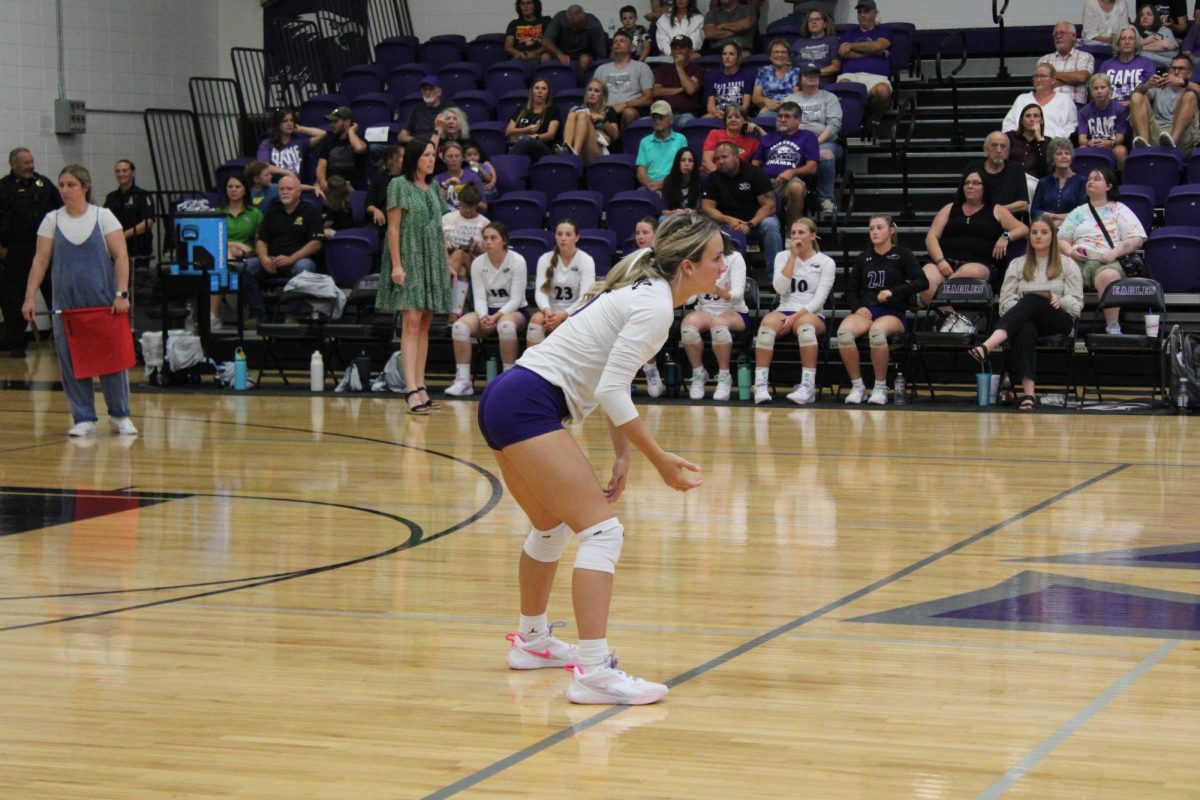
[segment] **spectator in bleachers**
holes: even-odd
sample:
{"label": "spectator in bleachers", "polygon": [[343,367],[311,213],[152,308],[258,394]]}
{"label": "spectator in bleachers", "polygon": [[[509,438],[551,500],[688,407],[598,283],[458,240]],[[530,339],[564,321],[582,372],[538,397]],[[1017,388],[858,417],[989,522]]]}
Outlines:
{"label": "spectator in bleachers", "polygon": [[469,285],[470,265],[482,252],[482,231],[491,221],[481,213],[482,194],[476,185],[468,184],[459,194],[460,205],[457,211],[450,211],[442,216],[442,229],[450,268],[454,275],[451,310],[449,314],[449,322],[453,323],[465,310],[465,302]]}
{"label": "spectator in bleachers", "polygon": [[527,266],[523,257],[508,247],[508,230],[501,222],[493,221],[483,229],[483,253],[471,263],[471,284],[473,296],[473,309],[454,322],[451,328],[456,369],[454,381],[444,392],[451,397],[471,396],[475,392],[471,374],[472,338],[483,338],[494,334],[498,337],[501,362],[504,371],[512,370],[518,355],[519,333],[526,328],[529,312],[526,298]]}
{"label": "spectator in bleachers", "polygon": [[1049,140],[1043,133],[1043,121],[1041,107],[1035,103],[1030,103],[1023,109],[1019,118],[1017,130],[1007,130],[1006,135],[1009,140],[1009,160],[1021,165],[1025,173],[1028,195],[1031,199],[1038,181],[1047,173],[1047,155],[1046,150]]}
{"label": "spectator in bleachers", "polygon": [[401,174],[403,162],[403,146],[391,145],[383,151],[380,163],[380,172],[372,179],[368,189],[365,203],[367,222],[375,226],[382,236],[386,231],[386,207],[389,183]]}
{"label": "spectator in bleachers", "polygon": [[420,81],[419,90],[422,96],[422,103],[413,107],[406,123],[398,136],[399,143],[404,145],[412,138],[417,137],[428,140],[436,133],[436,120],[444,109],[442,90],[438,77],[433,74],[427,74]]}
{"label": "spectator in bleachers", "polygon": [[[435,133],[432,141],[437,149],[436,172],[440,173],[446,169],[442,151],[447,143],[454,141],[459,143],[462,147],[469,169],[478,173],[488,196],[492,196],[496,189],[497,173],[485,150],[470,138],[469,122],[464,111],[456,106],[450,106],[439,114],[435,123]],[[475,147],[477,159],[472,162],[470,149]],[[471,165],[478,164],[478,169]]]}
{"label": "spectator in bleachers", "polygon": [[1087,82],[1095,70],[1094,55],[1076,48],[1076,33],[1074,24],[1067,21],[1060,21],[1054,26],[1053,33],[1055,51],[1040,58],[1038,64],[1050,64],[1055,68],[1053,84],[1055,91],[1068,97],[1077,105],[1083,105],[1087,100]]}
{"label": "spectator in bleachers", "polygon": [[789,228],[793,221],[803,215],[807,193],[807,181],[815,177],[820,156],[818,143],[815,134],[800,128],[800,108],[795,102],[785,101],[778,109],[776,121],[776,131],[767,133],[760,142],[752,163],[761,168],[772,181],[775,192],[785,203],[785,217]]}
{"label": "spectator in bleachers", "polygon": [[1165,0],[1154,5],[1159,14],[1162,24],[1170,28],[1177,38],[1183,37],[1188,32],[1187,0]]}
{"label": "spectator in bleachers", "polygon": [[1193,22],[1187,31],[1185,36],[1181,44],[1181,53],[1191,55],[1194,71],[1200,71],[1200,4],[1198,4],[1195,10]]}
{"label": "spectator in bleachers", "polygon": [[1009,160],[1009,138],[997,130],[986,136],[983,149],[985,159],[969,163],[964,173],[975,171],[981,174],[992,201],[1003,206],[1014,215],[1023,214],[1028,211],[1030,195],[1022,166]]}
{"label": "spectator in bleachers", "polygon": [[543,38],[551,21],[550,17],[543,14],[542,4],[541,0],[515,0],[516,18],[508,23],[505,34],[504,48],[509,58],[516,60],[541,60],[544,52]]}
{"label": "spectator in bleachers", "polygon": [[1024,257],[1013,259],[1007,267],[999,299],[1000,318],[994,330],[982,344],[971,349],[970,354],[981,363],[986,363],[989,354],[998,346],[1011,338],[1008,354],[1010,372],[1021,381],[1023,394],[1019,406],[1020,411],[1034,411],[1036,406],[1036,354],[1038,337],[1069,333],[1083,306],[1082,278],[1078,266],[1069,258],[1059,252],[1053,223],[1045,217],[1032,223],[1028,250]]}
{"label": "spectator in bleachers", "polygon": [[757,151],[761,138],[766,132],[759,126],[748,119],[747,114],[740,106],[727,106],[724,113],[724,128],[709,131],[702,147],[702,169],[704,173],[711,173],[716,169],[715,154],[716,146],[723,142],[732,142],[738,149],[740,159],[748,165],[752,162]]}
{"label": "spectator in bleachers", "polygon": [[429,329],[434,315],[450,312],[453,292],[440,222],[448,211],[441,190],[431,181],[436,161],[436,148],[431,142],[415,138],[406,143],[401,177],[389,183],[388,210],[388,230],[381,259],[380,286],[376,301],[377,308],[402,311],[401,358],[407,391],[404,396],[410,413],[421,415],[431,413],[433,403],[425,385],[425,370],[428,357]]}
{"label": "spectator in bleachers", "polygon": [[1074,173],[1072,168],[1074,149],[1069,140],[1059,137],[1051,140],[1047,148],[1050,173],[1039,181],[1032,200],[1031,219],[1036,220],[1045,216],[1057,227],[1065,218],[1068,213],[1086,201],[1086,180],[1085,176]]}
{"label": "spectator in bleachers", "polygon": [[484,160],[481,147],[476,143],[469,141],[464,146],[464,157],[466,164],[466,168],[479,176],[485,188],[484,195],[485,199],[494,199],[498,194],[498,172],[490,161]]}
{"label": "spectator in bleachers", "polygon": [[[923,302],[928,305],[940,284],[947,278],[974,278],[990,282],[1006,254],[1009,243],[1024,238],[1028,233],[1028,227],[1017,219],[1003,206],[995,203],[979,171],[970,171],[965,174],[953,200],[937,212],[924,241],[931,261],[922,268],[929,285],[922,295]],[[955,317],[951,314],[947,323],[955,323]]]}
{"label": "spectator in bleachers", "polygon": [[734,334],[745,331],[750,322],[749,310],[745,301],[746,277],[746,265],[743,255],[737,251],[726,235],[724,258],[726,267],[716,282],[712,292],[688,299],[695,302],[694,308],[683,317],[680,330],[680,341],[687,355],[692,372],[689,388],[689,397],[693,400],[703,400],[708,374],[703,365],[703,333],[708,330],[718,368],[712,400],[722,402],[729,400],[733,386],[733,378],[730,368]]}
{"label": "spectator in bleachers", "polygon": [[507,124],[506,133],[509,153],[529,157],[531,164],[552,153],[560,134],[561,118],[559,109],[552,103],[551,88],[547,80],[539,78],[533,81],[530,87],[526,104],[514,112]]}
{"label": "spectator in bleachers", "polygon": [[1035,66],[1032,77],[1033,91],[1020,94],[1016,99],[1002,122],[1002,131],[1016,130],[1022,110],[1031,103],[1036,103],[1042,108],[1044,123],[1044,134],[1051,137],[1060,136],[1069,137],[1076,131],[1078,112],[1076,105],[1069,95],[1054,90],[1056,69],[1052,64],[1043,62]]}
{"label": "spectator in bleachers", "polygon": [[651,114],[653,133],[642,138],[639,144],[636,162],[636,175],[639,185],[654,192],[661,190],[663,180],[670,171],[677,152],[687,146],[687,140],[682,134],[672,129],[673,116],[671,107],[666,101],[658,100],[651,107]]}
{"label": "spectator in bleachers", "polygon": [[537,309],[530,319],[526,342],[529,348],[540,343],[567,319],[569,310],[596,280],[595,263],[590,255],[578,247],[579,225],[574,219],[564,218],[555,227],[555,248],[539,258],[536,271],[535,302]]}
{"label": "spectator in bleachers", "polygon": [[1130,0],[1083,0],[1082,39],[1084,45],[1099,44],[1115,45],[1116,38],[1122,28],[1129,24],[1133,16]]}
{"label": "spectator in bleachers", "polygon": [[727,44],[721,47],[721,66],[708,68],[705,72],[704,89],[707,116],[722,117],[726,108],[731,105],[739,106],[745,113],[749,112],[756,72],[753,68],[743,67],[741,50],[736,44]]}
{"label": "spectator in bleachers", "polygon": [[1119,101],[1112,99],[1112,85],[1107,72],[1098,72],[1089,82],[1091,101],[1080,110],[1077,137],[1080,146],[1107,149],[1113,153],[1117,170],[1122,172],[1128,152],[1125,142],[1130,132],[1128,109]]}
{"label": "spectator in bleachers", "polygon": [[702,111],[704,68],[692,62],[692,40],[685,35],[678,35],[671,40],[671,63],[662,65],[657,68],[652,92],[655,100],[665,100],[672,108],[677,124],[681,125],[701,115]]}
{"label": "spectator in bleachers", "polygon": [[[263,220],[261,212],[248,203],[250,191],[244,176],[232,175],[227,179],[224,189],[225,203],[216,211],[224,213],[227,225],[227,256],[230,261],[245,261],[245,272],[251,272],[250,261],[257,261],[255,254],[255,241]],[[224,326],[219,315],[221,294],[215,293],[210,296],[210,330],[219,331]],[[253,271],[258,272],[258,266],[254,265]]]}
{"label": "spectator in bleachers", "polygon": [[250,201],[252,205],[264,214],[270,206],[277,202],[279,194],[277,186],[273,183],[268,163],[257,160],[247,165],[245,176],[250,188]]}
{"label": "spectator in bleachers", "polygon": [[818,229],[815,222],[809,218],[803,217],[793,222],[789,230],[789,249],[776,255],[772,284],[778,298],[778,306],[763,317],[755,342],[755,362],[754,403],[759,404],[771,401],[769,370],[777,337],[794,334],[798,341],[802,366],[802,380],[786,398],[799,405],[812,404],[816,398],[815,382],[818,354],[818,337],[826,332],[826,322],[822,313],[836,277],[836,265],[832,258],[820,252]]}
{"label": "spectator in bleachers", "polygon": [[726,44],[736,45],[742,55],[750,55],[757,21],[757,17],[754,9],[736,0],[714,0],[710,10],[705,14],[703,33],[705,40],[705,52],[720,52]]}
{"label": "spectator in bleachers", "polygon": [[[1119,201],[1120,193],[1115,174],[1107,168],[1097,168],[1088,173],[1086,185],[1087,202],[1069,213],[1058,231],[1060,251],[1080,264],[1085,289],[1093,289],[1101,296],[1110,283],[1126,276],[1119,259],[1140,249],[1146,238],[1146,232],[1134,212]],[[1120,334],[1119,307],[1104,310],[1107,333]]]}
{"label": "spectator in bleachers", "polygon": [[1111,81],[1113,99],[1123,103],[1127,101],[1136,88],[1156,73],[1156,66],[1153,61],[1141,55],[1141,38],[1135,28],[1127,25],[1119,30],[1114,45],[1114,56],[1103,63],[1097,72],[1106,74]]}
{"label": "spectator in bleachers", "polygon": [[859,0],[856,6],[859,28],[848,31],[840,37],[838,53],[842,66],[839,82],[856,82],[866,86],[868,93],[868,105],[873,117],[878,120],[890,108],[892,93],[888,52],[891,46],[891,34],[888,28],[876,25],[878,12],[875,0]]}
{"label": "spectator in bleachers", "polygon": [[1142,46],[1141,54],[1159,66],[1169,66],[1173,58],[1179,51],[1179,44],[1171,27],[1163,23],[1154,4],[1150,3],[1141,3],[1138,8],[1136,23]]}
{"label": "spectator in bleachers", "polygon": [[322,146],[316,169],[316,186],[314,190],[318,196],[323,196],[328,184],[328,178],[334,175],[340,175],[353,187],[355,181],[359,180],[367,164],[368,144],[358,135],[358,125],[353,120],[353,112],[349,107],[341,106],[333,110],[326,118],[331,122],[329,132]]}
{"label": "spectator in bleachers", "polygon": [[[653,246],[659,221],[657,217],[647,216],[638,221],[635,226],[634,239],[635,246],[639,251]],[[656,360],[651,360],[643,366],[643,372],[646,380],[647,394],[652,398],[660,397],[667,389],[661,375],[658,370]]]}
{"label": "spectator in bleachers", "polygon": [[650,55],[652,42],[650,33],[646,27],[638,23],[637,12],[636,8],[630,4],[620,8],[619,15],[621,22],[621,30],[630,37],[632,45],[632,55],[636,60],[645,61]]}
{"label": "spectator in bleachers", "polygon": [[274,177],[289,174],[300,176],[306,153],[312,148],[319,147],[327,134],[326,130],[298,125],[295,110],[289,106],[272,110],[269,123],[269,133],[260,144],[257,151],[257,160],[265,162],[269,165],[269,171]]}
{"label": "spectator in bleachers", "polygon": [[569,65],[573,59],[578,61],[580,70],[585,72],[595,60],[605,58],[607,37],[600,22],[594,15],[585,12],[579,4],[573,4],[553,17],[544,34],[542,41],[545,52],[542,57],[543,61],[555,59],[564,65]]}
{"label": "spectator in bleachers", "polygon": [[836,95],[820,88],[821,74],[817,64],[809,61],[801,66],[801,82],[799,91],[788,96],[787,100],[795,103],[800,109],[800,127],[814,134],[818,140],[820,156],[817,171],[819,199],[822,213],[831,214],[834,210],[834,191],[838,161],[843,157],[843,150],[838,140],[841,131],[843,114],[840,102]]}
{"label": "spectator in bleachers", "polygon": [[612,44],[612,60],[595,69],[594,79],[604,82],[608,89],[608,99],[614,109],[620,116],[620,127],[622,131],[629,124],[642,116],[653,101],[654,74],[647,64],[632,59],[632,39],[619,31],[614,34]]}
{"label": "spectator in bleachers", "polygon": [[1184,54],[1173,59],[1166,75],[1156,74],[1136,89],[1129,102],[1130,124],[1134,134],[1131,147],[1147,146],[1151,141],[1166,147],[1177,147],[1186,155],[1191,153],[1200,139],[1200,132],[1197,127],[1197,99],[1200,89],[1190,81],[1192,70],[1191,60]]}
{"label": "spectator in bleachers", "polygon": [[132,161],[123,159],[116,162],[114,170],[118,188],[106,196],[104,207],[112,212],[121,224],[126,241],[128,254],[135,268],[148,261],[153,253],[153,230],[155,215],[153,195],[136,185],[136,169]]}
{"label": "spectator in bleachers", "polygon": [[[22,306],[27,287],[27,281],[35,256],[39,225],[49,212],[61,207],[63,202],[59,194],[56,181],[36,172],[34,156],[28,148],[18,147],[11,150],[9,156],[10,173],[0,179],[0,306],[4,319],[5,341],[11,358],[24,358],[26,354],[25,334],[26,321],[22,314]],[[48,309],[53,302],[53,274],[48,272],[41,284],[42,295]]]}
{"label": "spectator in bleachers", "polygon": [[661,187],[663,202],[662,216],[666,217],[681,214],[699,214],[699,205],[702,192],[702,184],[698,161],[694,152],[690,147],[685,147],[676,152],[673,164]]}
{"label": "spectator in bleachers", "polygon": [[[868,236],[872,247],[863,250],[847,276],[846,301],[853,312],[840,323],[836,336],[838,351],[853,385],[844,403],[885,405],[887,401],[887,373],[890,356],[888,341],[889,336],[907,333],[910,324],[905,314],[917,296],[927,288],[927,279],[911,250],[897,244],[898,239],[895,225],[890,215],[876,214],[869,219]],[[861,376],[860,359],[856,340],[865,334],[868,338],[871,360],[876,380],[869,396]]]}
{"label": "spectator in bleachers", "polygon": [[836,15],[838,0],[784,0],[793,6],[793,12],[786,18],[787,22],[797,27],[803,27],[808,19],[812,10],[819,10],[833,19]]}
{"label": "spectator in bleachers", "polygon": [[446,169],[432,178],[442,189],[447,205],[452,211],[460,208],[459,193],[468,185],[474,185],[482,197],[485,190],[482,180],[478,174],[466,168],[462,144],[453,140],[446,143],[443,148],[442,157]]}
{"label": "spectator in bleachers", "polygon": [[800,83],[800,73],[799,68],[791,64],[788,42],[780,37],[769,42],[768,53],[771,63],[760,68],[756,74],[751,102],[758,110],[759,115],[773,116],[785,98],[796,90]]}
{"label": "spectator in bleachers", "polygon": [[822,80],[834,80],[841,69],[841,61],[839,55],[840,40],[832,18],[828,13],[820,9],[813,9],[808,12],[802,37],[793,41],[790,52],[792,63],[799,65],[807,63],[816,64]]}
{"label": "spectator in bleachers", "polygon": [[656,21],[659,17],[668,12],[672,9],[674,0],[650,0],[650,11],[644,15],[644,19],[651,22]]}
{"label": "spectator in bleachers", "polygon": [[350,186],[346,180],[339,175],[330,176],[321,211],[325,237],[331,236],[337,231],[355,227]]}
{"label": "spectator in bleachers", "polygon": [[774,264],[775,258],[782,248],[782,238],[775,196],[771,180],[759,167],[742,162],[738,146],[734,143],[728,141],[717,144],[715,152],[715,170],[706,176],[701,203],[701,211],[719,224],[737,231],[760,243],[767,264]]}
{"label": "spectator in bleachers", "polygon": [[608,103],[608,89],[605,82],[592,78],[585,87],[584,104],[571,109],[565,122],[564,143],[569,151],[580,156],[586,165],[600,156],[609,154],[609,145],[618,138],[620,116]]}
{"label": "spectator in bleachers", "polygon": [[266,209],[255,242],[256,259],[247,262],[245,275],[250,317],[259,322],[265,318],[265,306],[261,292],[260,281],[265,277],[293,277],[298,273],[316,271],[317,266],[314,260],[322,245],[320,238],[323,228],[320,212],[313,205],[302,199],[299,179],[292,175],[285,175],[278,182],[279,200]]}
{"label": "spectator in bleachers", "polygon": [[695,6],[697,0],[675,0],[671,10],[657,19],[655,33],[658,50],[663,55],[650,57],[649,61],[673,61],[671,53],[672,42],[679,36],[687,36],[695,50],[702,48],[705,40],[704,27],[704,16]]}

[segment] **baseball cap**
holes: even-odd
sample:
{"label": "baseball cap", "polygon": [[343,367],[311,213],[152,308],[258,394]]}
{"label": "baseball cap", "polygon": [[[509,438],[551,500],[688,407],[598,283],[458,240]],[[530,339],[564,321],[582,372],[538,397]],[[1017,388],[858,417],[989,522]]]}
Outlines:
{"label": "baseball cap", "polygon": [[683,46],[690,48],[694,47],[692,39],[687,35],[681,34],[675,36],[670,43],[670,47]]}
{"label": "baseball cap", "polygon": [[345,120],[353,120],[353,112],[348,106],[339,106],[332,110],[326,117],[326,121]]}
{"label": "baseball cap", "polygon": [[419,86],[425,86],[440,87],[440,82],[437,76],[431,73],[424,76],[421,80]]}
{"label": "baseball cap", "polygon": [[669,103],[662,100],[660,100],[653,103],[650,108],[650,113],[652,116],[657,115],[673,115],[673,110]]}
{"label": "baseball cap", "polygon": [[807,62],[800,65],[800,71],[802,75],[807,74],[820,74],[821,69],[815,62]]}
{"label": "baseball cap", "polygon": [[871,11],[877,10],[877,5],[875,0],[860,0],[855,6],[856,9],[861,9]]}

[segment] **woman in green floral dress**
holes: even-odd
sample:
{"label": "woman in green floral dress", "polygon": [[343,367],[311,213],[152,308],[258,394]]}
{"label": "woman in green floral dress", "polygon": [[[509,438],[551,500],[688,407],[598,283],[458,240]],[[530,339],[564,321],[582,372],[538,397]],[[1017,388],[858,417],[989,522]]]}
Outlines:
{"label": "woman in green floral dress", "polygon": [[387,211],[388,226],[381,267],[381,281],[376,304],[378,308],[402,311],[401,361],[407,390],[404,396],[411,413],[427,414],[433,406],[425,385],[425,371],[428,354],[430,326],[434,315],[450,312],[452,278],[446,254],[440,218],[449,210],[440,189],[431,179],[436,159],[434,146],[423,139],[413,138],[406,145],[401,176],[392,180],[388,188]]}

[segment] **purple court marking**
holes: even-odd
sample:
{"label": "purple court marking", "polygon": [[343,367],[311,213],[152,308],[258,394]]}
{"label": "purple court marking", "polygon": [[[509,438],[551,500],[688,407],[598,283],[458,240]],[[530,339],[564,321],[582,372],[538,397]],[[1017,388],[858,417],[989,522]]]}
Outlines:
{"label": "purple court marking", "polygon": [[1200,543],[1188,543],[1188,544],[1071,554],[1055,556],[1030,557],[1010,560],[1019,563],[1047,563],[1101,565],[1113,566],[1188,569],[1200,569]]}

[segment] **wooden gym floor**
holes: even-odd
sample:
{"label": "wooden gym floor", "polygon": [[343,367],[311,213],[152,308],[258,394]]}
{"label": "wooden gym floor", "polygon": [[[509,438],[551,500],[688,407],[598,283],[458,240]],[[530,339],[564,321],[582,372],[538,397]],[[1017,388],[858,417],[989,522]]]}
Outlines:
{"label": "wooden gym floor", "polygon": [[[665,703],[641,708],[579,707],[565,701],[566,672],[506,670],[504,634],[516,624],[515,567],[527,526],[474,427],[474,402],[449,403],[429,419],[408,416],[399,398],[134,393],[135,440],[67,441],[68,416],[49,355],[0,365],[0,377],[35,383],[0,393],[0,796],[9,800],[64,798],[664,798],[1185,798],[1200,795],[1200,500],[1196,421],[1177,417],[898,412],[893,409],[827,409],[649,406],[644,415],[664,444],[701,464],[707,485],[684,497],[662,487],[642,459],[617,510],[627,529],[609,636],[625,668],[673,687]],[[601,474],[610,466],[603,421],[597,417],[577,432]],[[550,618],[570,620],[568,568],[561,570]]]}

